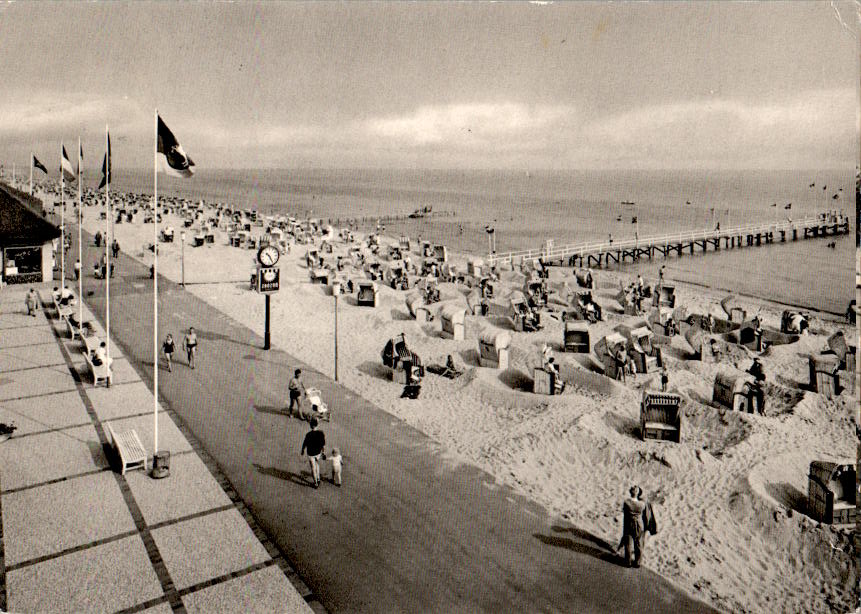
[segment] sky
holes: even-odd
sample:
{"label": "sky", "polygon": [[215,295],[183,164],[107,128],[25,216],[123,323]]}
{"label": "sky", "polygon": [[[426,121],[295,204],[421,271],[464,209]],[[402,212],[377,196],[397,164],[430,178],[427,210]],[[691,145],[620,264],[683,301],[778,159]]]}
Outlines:
{"label": "sky", "polygon": [[0,162],[26,167],[31,150],[53,170],[62,140],[71,154],[80,135],[87,164],[98,165],[104,150],[104,127],[109,124],[115,168],[151,166],[155,108],[200,168],[303,167],[585,169],[775,169],[855,168],[859,145],[859,5],[847,2],[457,3],[181,3],[23,2],[0,4]]}

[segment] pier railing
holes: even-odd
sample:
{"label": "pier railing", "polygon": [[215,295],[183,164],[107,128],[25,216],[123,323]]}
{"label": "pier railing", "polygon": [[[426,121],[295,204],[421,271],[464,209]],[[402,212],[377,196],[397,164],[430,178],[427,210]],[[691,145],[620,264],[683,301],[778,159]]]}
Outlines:
{"label": "pier railing", "polygon": [[715,230],[689,231],[656,236],[577,244],[572,244],[491,254],[487,259],[488,264],[510,261],[534,260],[542,257],[549,260],[563,259],[573,256],[585,256],[591,254],[625,250],[644,249],[650,246],[665,246],[683,243],[773,232],[798,230],[815,226],[842,223],[843,218],[837,221],[829,221],[820,214],[799,219],[799,220],[752,224]]}

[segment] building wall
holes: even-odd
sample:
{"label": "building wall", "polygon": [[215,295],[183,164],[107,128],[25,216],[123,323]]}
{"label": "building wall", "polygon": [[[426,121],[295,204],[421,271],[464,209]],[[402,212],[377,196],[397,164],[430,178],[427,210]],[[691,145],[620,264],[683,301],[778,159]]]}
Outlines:
{"label": "building wall", "polygon": [[53,276],[53,247],[52,242],[47,242],[42,245],[42,282],[52,280]]}

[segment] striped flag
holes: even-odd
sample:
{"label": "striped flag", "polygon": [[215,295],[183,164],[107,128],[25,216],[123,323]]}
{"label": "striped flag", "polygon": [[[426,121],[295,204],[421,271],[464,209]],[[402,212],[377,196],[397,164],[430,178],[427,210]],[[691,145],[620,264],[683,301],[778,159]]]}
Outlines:
{"label": "striped flag", "polygon": [[39,159],[34,156],[33,157],[33,167],[42,171],[46,174],[48,174],[48,171],[45,165],[38,160]]}
{"label": "striped flag", "polygon": [[98,189],[100,189],[111,183],[111,163],[110,140],[109,133],[107,136],[107,150],[103,159],[102,170],[102,177]]}
{"label": "striped flag", "polygon": [[159,116],[157,116],[157,152],[162,156],[164,172],[170,176],[187,178],[193,176],[195,164],[187,154],[186,154],[176,138]]}
{"label": "striped flag", "polygon": [[76,179],[77,175],[69,159],[66,151],[63,144],[62,149],[61,162],[60,169],[63,176],[67,181],[72,181]]}

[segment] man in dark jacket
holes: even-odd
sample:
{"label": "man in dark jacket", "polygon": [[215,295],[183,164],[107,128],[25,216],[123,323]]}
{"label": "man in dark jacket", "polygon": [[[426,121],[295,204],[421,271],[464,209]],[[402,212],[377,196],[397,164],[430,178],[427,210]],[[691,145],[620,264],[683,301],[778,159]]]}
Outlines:
{"label": "man in dark jacket", "polygon": [[323,455],[323,451],[325,447],[325,434],[321,431],[317,430],[318,422],[317,417],[311,417],[310,422],[310,429],[304,438],[301,451],[300,456],[307,454],[312,472],[313,482],[314,488],[318,488],[320,480],[319,461]]}
{"label": "man in dark jacket", "polygon": [[644,531],[644,513],[647,505],[638,497],[642,490],[637,486],[632,486],[629,490],[630,496],[623,502],[623,535],[619,547],[624,546],[625,556],[626,567],[639,567]]}

